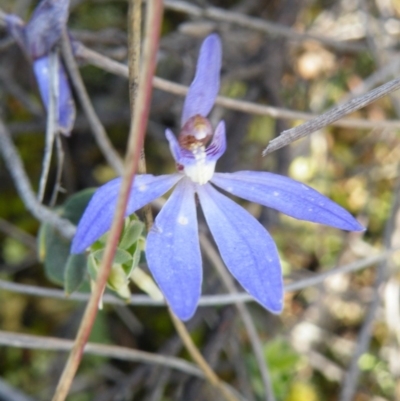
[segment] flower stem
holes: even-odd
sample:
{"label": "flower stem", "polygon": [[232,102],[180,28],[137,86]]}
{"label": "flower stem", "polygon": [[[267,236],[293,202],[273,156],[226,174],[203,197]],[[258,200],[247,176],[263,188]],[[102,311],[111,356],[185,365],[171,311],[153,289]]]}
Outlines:
{"label": "flower stem", "polygon": [[53,401],[64,401],[67,396],[76,372],[81,361],[82,355],[97,314],[98,305],[106,284],[123,224],[127,203],[143,145],[149,112],[152,89],[152,79],[154,75],[161,23],[163,11],[162,0],[154,0],[147,3],[146,30],[146,38],[144,46],[142,75],[140,76],[137,100],[137,104],[134,111],[133,128],[130,133],[124,172],[116,211],[102,261],[94,288],[87,306],[71,352],[55,392]]}
{"label": "flower stem", "polygon": [[194,343],[190,335],[185,326],[182,322],[173,312],[169,307],[169,312],[173,323],[187,350],[193,359],[204,373],[207,379],[214,387],[218,388],[224,397],[228,401],[239,401],[239,399],[230,391],[226,388],[224,384],[219,378],[201,354],[199,350]]}
{"label": "flower stem", "polygon": [[[141,24],[142,14],[141,10],[142,4],[142,0],[129,0],[128,27],[128,57],[129,79],[129,88],[130,108],[131,122],[130,126],[132,131],[134,125],[133,124],[134,112],[137,99],[139,81],[140,65],[141,39]],[[153,222],[153,218],[151,206],[147,205],[142,208],[147,231],[149,231]],[[146,163],[144,150],[142,147],[138,167],[138,173],[142,174],[146,174]]]}

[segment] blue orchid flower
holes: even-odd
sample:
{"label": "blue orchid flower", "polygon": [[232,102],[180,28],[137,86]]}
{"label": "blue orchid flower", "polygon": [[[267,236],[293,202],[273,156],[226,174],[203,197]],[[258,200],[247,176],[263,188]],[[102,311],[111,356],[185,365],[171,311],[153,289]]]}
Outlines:
{"label": "blue orchid flower", "polygon": [[[149,269],[171,308],[180,319],[187,320],[193,316],[201,294],[202,276],[202,265],[196,211],[196,195],[223,260],[230,271],[239,282],[260,304],[273,313],[281,312],[283,305],[283,280],[278,252],[272,237],[257,220],[239,205],[218,191],[217,187],[235,196],[273,208],[295,218],[325,224],[345,230],[362,231],[363,227],[344,209],[308,186],[286,177],[266,172],[244,171],[233,173],[214,173],[215,163],[226,150],[225,124],[221,120],[214,132],[207,117],[214,104],[220,86],[221,44],[218,34],[212,34],[204,40],[201,48],[195,76],[184,103],[179,140],[169,129],[165,132],[179,172],[169,175],[155,176],[146,174],[135,177],[125,215],[131,214],[177,185],[157,217],[148,235],[145,250]],[[71,248],[71,253],[81,253],[110,228],[122,179],[117,178],[100,187],[92,198],[79,223]]]}
{"label": "blue orchid flower", "polygon": [[[8,31],[14,38],[26,54],[33,65],[33,69],[38,85],[40,94],[47,113],[49,104],[50,78],[50,53],[59,41],[66,24],[68,18],[69,0],[42,0],[34,11],[29,22],[25,25],[20,17],[12,14],[6,15],[5,19]],[[76,112],[75,107],[64,66],[60,60],[58,60],[58,95],[57,116],[58,130],[65,135],[69,135],[73,126]]]}

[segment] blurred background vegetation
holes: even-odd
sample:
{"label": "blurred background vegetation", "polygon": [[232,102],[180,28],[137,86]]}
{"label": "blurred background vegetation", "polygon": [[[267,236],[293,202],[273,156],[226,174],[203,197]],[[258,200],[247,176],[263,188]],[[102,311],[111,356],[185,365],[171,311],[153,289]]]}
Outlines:
{"label": "blurred background vegetation", "polygon": [[[223,44],[222,95],[264,105],[316,114],[399,75],[400,2],[396,0],[223,0],[171,1],[166,1],[158,61],[157,76],[188,86],[192,79],[200,41],[212,30],[220,33]],[[400,246],[398,204],[400,99],[396,93],[370,105],[349,117],[371,121],[369,128],[330,126],[263,158],[261,152],[275,135],[303,121],[262,116],[215,107],[210,121],[226,120],[229,149],[217,164],[218,171],[265,170],[288,175],[315,188],[346,208],[368,228],[365,233],[347,233],[328,227],[298,221],[253,204],[242,203],[267,228],[277,242],[287,282],[293,282]],[[399,263],[395,255],[356,273],[335,275],[315,286],[286,294],[284,313],[275,317],[254,303],[247,304],[263,346],[263,358],[268,364],[277,401],[400,400],[400,368]],[[39,260],[36,240],[41,222],[32,217],[21,200],[5,164],[0,160],[0,281],[0,400],[50,400],[66,358],[65,351],[46,349],[46,338],[74,339],[85,303],[17,292],[3,283],[14,283],[60,289],[48,276]],[[208,400],[220,397],[204,380],[184,372],[150,364],[122,360],[118,357],[85,355],[68,400],[74,401],[139,400]],[[42,167],[46,119],[30,65],[4,29],[0,25],[0,111],[20,155],[33,187],[37,190]],[[188,326],[197,344],[221,378],[236,388],[249,401],[268,400],[247,331],[235,306],[201,307]],[[106,305],[99,313],[90,341],[189,359],[164,307]],[[127,1],[103,0],[72,0],[68,25],[73,38],[93,50],[122,63],[127,63]],[[58,206],[80,190],[98,186],[116,176],[98,148],[78,101],[77,119],[71,137],[61,139],[65,156]],[[130,118],[127,80],[78,58],[81,74],[96,111],[119,155],[124,156]],[[148,173],[156,174],[172,172],[175,167],[164,136],[165,127],[178,131],[183,97],[154,89],[145,147]],[[204,11],[216,6],[227,14],[275,24],[269,33],[251,25],[214,17],[194,15],[193,8]],[[204,258],[204,295],[226,292],[209,258]],[[1,10],[28,19],[37,2],[32,0],[0,0]],[[40,336],[41,344],[37,349],[25,342],[8,346],[2,339],[4,332]],[[54,157],[44,204],[48,204],[56,178],[56,161]],[[200,230],[207,233],[204,221],[200,219]],[[346,382],[359,368],[360,376]],[[386,120],[397,120],[393,125],[384,124]],[[345,394],[353,386],[354,396]],[[80,291],[90,291],[86,283]],[[134,285],[131,292],[142,293]]]}

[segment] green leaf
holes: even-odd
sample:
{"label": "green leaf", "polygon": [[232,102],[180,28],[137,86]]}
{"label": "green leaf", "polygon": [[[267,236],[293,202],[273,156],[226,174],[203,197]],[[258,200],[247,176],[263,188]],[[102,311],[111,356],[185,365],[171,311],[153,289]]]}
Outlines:
{"label": "green leaf", "polygon": [[[66,267],[70,252],[70,242],[63,237],[50,225],[46,223],[41,225],[38,241],[38,251],[40,259],[43,261],[46,276],[51,281],[59,285],[64,286],[64,280],[66,276]],[[93,189],[87,189],[71,196],[57,211],[62,217],[66,218],[76,225],[83,213],[95,190]]]}
{"label": "green leaf", "polygon": [[99,265],[93,255],[94,254],[90,254],[88,257],[87,263],[87,267],[89,274],[92,279],[92,280],[96,280],[97,276],[97,273],[99,269]]}
{"label": "green leaf", "polygon": [[[120,264],[130,263],[132,259],[132,255],[128,252],[122,249],[118,248],[117,247],[116,252],[114,258],[113,263]],[[94,252],[93,253],[94,258],[98,261],[101,261],[103,257],[105,249],[101,249]]]}
{"label": "green leaf", "polygon": [[76,225],[79,221],[82,215],[94,193],[96,189],[90,188],[78,192],[68,198],[61,208],[61,216],[69,220]]}
{"label": "green leaf", "polygon": [[45,239],[46,237],[45,232],[46,224],[42,224],[39,228],[37,239],[37,249],[38,257],[40,262],[44,262],[45,261],[46,249]]}
{"label": "green leaf", "polygon": [[132,262],[132,269],[138,266],[140,262],[141,253],[140,244],[138,243],[135,250],[134,251],[132,257],[133,261]]}
{"label": "green leaf", "polygon": [[53,227],[46,223],[42,226],[39,238],[39,252],[40,256],[44,262],[45,273],[49,280],[60,285],[64,285],[64,275],[66,264],[70,251],[70,242],[61,236]]}
{"label": "green leaf", "polygon": [[87,270],[87,257],[83,254],[71,254],[68,259],[65,270],[64,284],[64,288],[67,294],[71,294],[78,289],[83,282],[85,278]]}
{"label": "green leaf", "polygon": [[114,264],[112,267],[107,283],[108,286],[113,290],[120,296],[125,299],[129,299],[131,294],[129,287],[129,280],[126,275],[124,270],[120,264]]}
{"label": "green leaf", "polygon": [[132,270],[138,266],[140,260],[141,252],[138,241],[130,248],[131,262],[129,263],[124,263],[122,266],[124,270],[127,277],[130,277]]}
{"label": "green leaf", "polygon": [[119,247],[123,249],[127,249],[132,246],[135,242],[137,242],[141,235],[143,231],[144,225],[141,221],[136,220],[132,220],[124,231]]}

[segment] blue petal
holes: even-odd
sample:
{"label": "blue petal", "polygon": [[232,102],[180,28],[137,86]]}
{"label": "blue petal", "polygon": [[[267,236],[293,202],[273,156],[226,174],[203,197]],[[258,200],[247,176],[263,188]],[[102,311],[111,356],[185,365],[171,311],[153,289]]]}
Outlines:
{"label": "blue petal", "polygon": [[186,321],[192,317],[196,309],[201,292],[202,274],[202,266],[199,242],[193,183],[188,179],[183,179],[178,185],[158,215],[152,228],[148,235],[146,243],[146,256],[149,268],[172,310],[181,320]]}
{"label": "blue petal", "polygon": [[341,229],[351,231],[361,231],[365,229],[357,222],[352,215],[340,206],[315,190],[301,183],[287,177],[266,172],[242,171],[234,173],[215,173],[211,181],[217,186],[232,194],[253,202],[275,209],[290,216],[298,219],[305,220],[328,225]]}
{"label": "blue petal", "polygon": [[29,22],[27,23],[25,28],[28,54],[34,59],[42,57],[50,52],[50,51],[59,40],[68,18],[69,6],[69,0],[42,0],[35,9]]}
{"label": "blue petal", "polygon": [[[217,161],[224,153],[226,149],[226,140],[225,125],[224,121],[220,121],[216,129],[210,144],[206,149],[207,161]],[[170,150],[174,158],[177,163],[183,166],[187,166],[192,165],[198,163],[193,153],[181,147],[177,139],[170,129],[166,129],[166,137],[169,143]]]}
{"label": "blue petal", "polygon": [[173,133],[170,129],[166,129],[165,135],[169,143],[170,150],[173,156],[175,161],[180,164],[180,160],[182,157],[181,152],[181,148],[178,141]]}
{"label": "blue petal", "polygon": [[[71,253],[75,254],[84,252],[88,247],[110,229],[115,212],[118,197],[120,189],[121,178],[117,178],[100,187],[93,196],[79,222],[75,236],[72,242]],[[153,175],[139,175],[135,177],[125,215],[130,215],[153,200],[161,196],[183,177],[178,174],[154,177]]]}
{"label": "blue petal", "polygon": [[197,186],[197,191],[206,220],[223,259],[227,267],[244,288],[262,305],[273,313],[281,312],[283,305],[283,283],[279,257],[275,243],[268,233],[257,220],[241,207],[217,191],[211,185],[207,184],[203,186]]}
{"label": "blue petal", "polygon": [[76,113],[75,104],[71,92],[68,79],[63,66],[62,62],[60,62],[59,67],[59,88],[58,111],[58,123],[59,129],[64,135],[68,136],[72,129],[74,124]]}
{"label": "blue petal", "polygon": [[[72,129],[75,119],[75,105],[71,93],[67,77],[60,59],[58,61],[59,68],[58,71],[58,80],[59,86],[58,91],[57,120],[58,128],[64,135],[69,135]],[[45,56],[33,62],[33,67],[36,78],[43,103],[47,112],[48,109],[49,101],[50,70],[50,65],[49,56]]]}
{"label": "blue petal", "polygon": [[219,159],[224,153],[226,149],[226,140],[225,125],[224,121],[220,121],[215,131],[212,141],[206,150],[207,158],[208,161],[215,161]]}
{"label": "blue petal", "polygon": [[50,75],[50,64],[49,55],[44,57],[40,58],[33,62],[33,68],[38,85],[42,100],[47,112],[49,101],[49,97]]}
{"label": "blue petal", "polygon": [[220,76],[222,52],[220,37],[216,34],[210,34],[203,42],[201,47],[194,80],[190,86],[184,103],[181,124],[182,127],[189,118],[198,114],[204,117],[208,115],[214,104],[219,90],[220,82]]}
{"label": "blue petal", "polygon": [[193,152],[187,150],[181,147],[177,139],[170,129],[166,129],[166,137],[168,141],[171,152],[176,162],[182,166],[186,166],[196,164],[196,160],[194,156]]}

